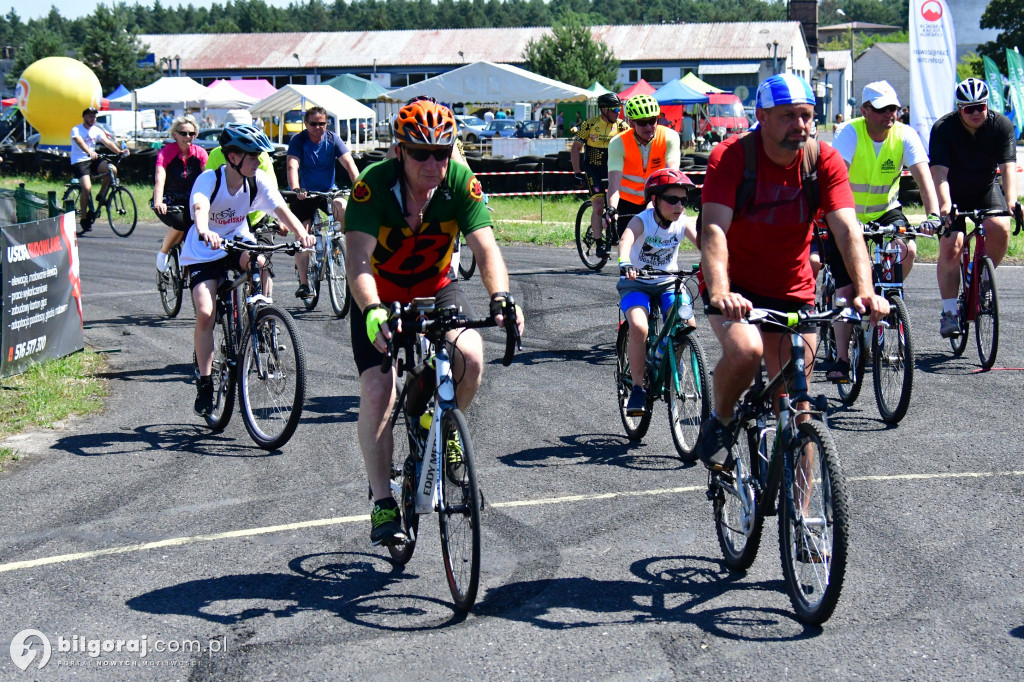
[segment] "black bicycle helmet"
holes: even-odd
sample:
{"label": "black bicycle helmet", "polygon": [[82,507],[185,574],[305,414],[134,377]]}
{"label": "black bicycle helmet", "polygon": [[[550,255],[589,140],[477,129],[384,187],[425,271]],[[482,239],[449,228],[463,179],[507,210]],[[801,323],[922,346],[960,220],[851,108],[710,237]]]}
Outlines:
{"label": "black bicycle helmet", "polygon": [[598,97],[597,102],[599,108],[605,108],[609,109],[620,108],[622,104],[621,100],[617,94],[608,92],[603,94]]}
{"label": "black bicycle helmet", "polygon": [[262,130],[251,124],[228,124],[224,129],[219,138],[220,145],[223,150],[235,149],[248,153],[273,152],[274,148],[271,142]]}
{"label": "black bicycle helmet", "polygon": [[987,103],[989,96],[989,88],[985,81],[973,77],[969,77],[958,84],[956,88],[956,101],[958,105],[967,105],[981,103]]}

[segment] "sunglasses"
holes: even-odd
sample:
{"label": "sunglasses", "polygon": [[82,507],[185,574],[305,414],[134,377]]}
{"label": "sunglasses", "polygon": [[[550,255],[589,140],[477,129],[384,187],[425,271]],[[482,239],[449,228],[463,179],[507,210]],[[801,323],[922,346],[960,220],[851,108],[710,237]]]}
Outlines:
{"label": "sunglasses", "polygon": [[601,107],[602,111],[609,111],[613,112],[617,114],[621,111],[621,107]]}
{"label": "sunglasses", "polygon": [[876,113],[894,113],[898,111],[899,107],[895,105],[890,105],[882,108],[878,108],[868,105],[871,110]]}
{"label": "sunglasses", "polygon": [[410,157],[418,162],[425,162],[431,158],[439,162],[445,161],[449,159],[452,153],[452,148],[448,147],[441,149],[432,150],[416,148],[404,147],[405,151]]}
{"label": "sunglasses", "polygon": [[328,125],[326,121],[321,121],[323,122],[307,122],[307,125],[311,127],[320,128],[324,128]]}
{"label": "sunglasses", "polygon": [[683,203],[687,198],[684,196],[663,194],[658,197],[666,203],[673,206]]}
{"label": "sunglasses", "polygon": [[651,118],[638,119],[634,119],[634,124],[637,126],[652,126],[656,124],[659,118],[655,117],[649,117]]}
{"label": "sunglasses", "polygon": [[960,107],[961,111],[969,115],[981,113],[985,111],[987,107],[987,104],[982,103],[980,104],[975,104],[963,106]]}
{"label": "sunglasses", "polygon": [[179,130],[174,132],[178,133],[176,134],[186,137],[194,137],[198,134],[194,131],[183,131]]}

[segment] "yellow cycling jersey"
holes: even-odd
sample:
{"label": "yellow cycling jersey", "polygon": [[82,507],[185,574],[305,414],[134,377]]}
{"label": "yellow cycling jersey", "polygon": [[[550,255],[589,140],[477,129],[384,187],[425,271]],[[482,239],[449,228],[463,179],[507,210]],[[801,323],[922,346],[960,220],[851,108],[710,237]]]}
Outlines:
{"label": "yellow cycling jersey", "polygon": [[585,145],[584,161],[587,165],[603,168],[607,165],[607,149],[610,142],[613,138],[629,130],[629,125],[620,118],[609,124],[602,116],[598,115],[583,122],[574,138]]}

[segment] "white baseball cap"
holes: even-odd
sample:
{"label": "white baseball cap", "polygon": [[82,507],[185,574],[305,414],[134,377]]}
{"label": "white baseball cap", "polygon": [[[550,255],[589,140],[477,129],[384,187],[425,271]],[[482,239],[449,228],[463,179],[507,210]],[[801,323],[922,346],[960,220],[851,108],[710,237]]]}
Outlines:
{"label": "white baseball cap", "polygon": [[241,109],[237,109],[228,111],[225,116],[225,125],[232,123],[242,124],[246,124],[250,125],[253,124],[253,117],[249,111]]}
{"label": "white baseball cap", "polygon": [[901,106],[896,93],[892,86],[886,81],[878,81],[867,84],[864,88],[862,94],[862,104],[869,104],[876,109],[880,109],[890,106]]}

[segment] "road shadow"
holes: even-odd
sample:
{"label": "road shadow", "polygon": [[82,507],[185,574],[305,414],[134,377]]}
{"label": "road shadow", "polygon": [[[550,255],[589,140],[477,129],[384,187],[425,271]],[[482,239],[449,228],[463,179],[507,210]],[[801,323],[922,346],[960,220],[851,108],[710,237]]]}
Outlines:
{"label": "road shadow", "polygon": [[538,468],[552,466],[562,466],[571,463],[588,466],[597,465],[612,466],[627,469],[649,471],[677,471],[689,468],[694,464],[683,463],[676,455],[674,450],[667,451],[639,442],[630,441],[626,436],[591,433],[559,437],[561,444],[522,450],[497,457],[499,461],[513,468]]}
{"label": "road shadow", "polygon": [[722,607],[713,607],[712,602],[723,595],[741,592],[784,592],[783,581],[746,582],[741,574],[730,572],[718,562],[695,556],[650,557],[636,562],[629,569],[637,580],[599,580],[587,577],[547,579],[509,583],[489,591],[473,611],[478,614],[518,621],[547,630],[565,630],[621,624],[674,622],[693,625],[710,634],[730,640],[769,642],[800,640],[820,635],[821,628],[802,625],[787,611],[767,607],[737,606],[734,599]]}
{"label": "road shadow", "polygon": [[307,397],[303,404],[301,424],[332,424],[342,422],[356,422],[358,417],[359,396],[341,395],[337,396],[325,396]]}
{"label": "road shadow", "polygon": [[173,382],[194,383],[194,376],[195,366],[191,363],[180,363],[155,367],[100,372],[96,374],[97,377],[110,380],[127,381],[145,380],[162,383]]}
{"label": "road shadow", "polygon": [[1015,628],[1009,631],[1009,634],[1014,637],[1021,639],[1024,639],[1024,625]]}
{"label": "road shadow", "polygon": [[171,456],[188,453],[200,456],[258,458],[282,455],[282,450],[267,451],[260,448],[247,439],[239,440],[233,436],[226,436],[223,432],[215,433],[200,424],[169,423],[141,426],[129,431],[78,434],[66,436],[57,440],[54,447],[76,456],[87,457],[136,455],[157,451],[167,451]]}
{"label": "road shadow", "polygon": [[[321,612],[333,614],[350,622],[370,628],[398,631],[420,631],[447,627],[465,620],[465,614],[458,613],[451,604],[435,598],[406,594],[401,591],[401,586],[418,575],[392,562],[387,556],[360,552],[336,552],[302,555],[289,562],[290,572],[237,574],[185,582],[151,591],[127,600],[126,605],[135,611],[157,615],[178,615],[200,619],[226,627],[236,627],[266,616],[276,619],[293,617],[304,612]],[[415,618],[415,625],[399,626],[396,621],[406,623]]]}
{"label": "road shadow", "polygon": [[915,370],[931,374],[949,376],[961,376],[973,374],[978,369],[976,349],[973,349],[974,355],[974,360],[971,359],[972,348],[969,344],[963,355],[959,358],[954,357],[951,350],[941,352],[915,351]]}
{"label": "road shadow", "polygon": [[[597,344],[585,349],[569,350],[561,350],[557,349],[532,351],[524,350],[516,353],[512,364],[537,365],[543,365],[555,362],[581,362],[601,366],[615,364],[614,343]],[[491,364],[500,363],[501,359],[497,357]]]}

